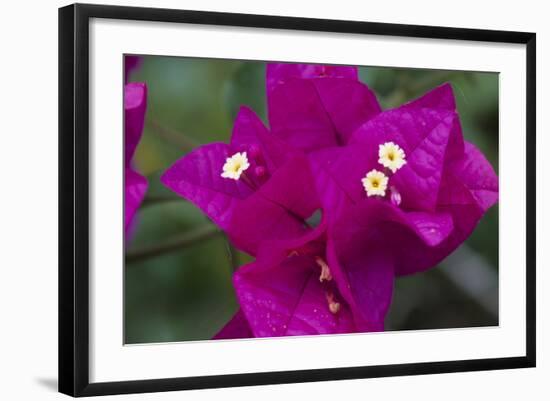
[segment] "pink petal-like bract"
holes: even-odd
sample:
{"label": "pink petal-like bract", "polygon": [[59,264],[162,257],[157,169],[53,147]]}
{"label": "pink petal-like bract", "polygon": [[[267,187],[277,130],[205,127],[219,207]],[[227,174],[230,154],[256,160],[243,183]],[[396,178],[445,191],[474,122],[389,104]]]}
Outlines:
{"label": "pink petal-like bract", "polygon": [[267,90],[269,119],[272,132],[296,148],[308,152],[326,147],[346,145],[354,130],[379,113],[381,109],[375,96],[367,86],[357,80],[357,69],[352,67],[313,65],[269,64],[267,68]]}
{"label": "pink petal-like bract", "polygon": [[239,310],[233,317],[212,339],[232,339],[249,338],[254,336],[251,330],[247,320],[242,310]]}
{"label": "pink petal-like bract", "polygon": [[[337,253],[340,260],[355,252],[351,238],[362,238],[361,242],[356,244],[358,252],[367,253],[367,238],[376,238],[376,249],[383,249],[393,260],[393,266],[396,275],[410,274],[428,269],[434,266],[456,249],[471,233],[487,209],[498,201],[498,179],[490,164],[474,145],[464,142],[450,85],[443,85],[422,97],[399,108],[381,113],[356,130],[348,146],[344,148],[329,148],[312,153],[310,157],[327,219],[334,223],[329,230],[329,238],[350,238],[344,252]],[[383,168],[378,161],[378,145],[391,141],[400,146],[406,154],[406,164],[394,173],[388,170],[388,194],[383,198],[369,199],[360,181],[370,170]],[[391,201],[391,193],[400,195],[398,205]],[[373,210],[379,210],[374,217]],[[320,187],[326,188],[323,194]]]}
{"label": "pink petal-like bract", "polygon": [[314,64],[284,63],[269,63],[266,68],[266,87],[268,98],[277,85],[283,84],[290,79],[299,78],[303,79],[322,78],[330,77],[331,78],[345,78],[356,81],[358,80],[358,71],[356,67],[332,65]]}
{"label": "pink petal-like bract", "polygon": [[141,138],[143,130],[145,118],[145,114],[147,105],[147,86],[143,83],[132,83],[125,85],[124,90],[125,127],[125,164],[128,166],[134,154],[136,148]]}
{"label": "pink petal-like bract", "polygon": [[303,155],[292,158],[277,170],[268,181],[249,197],[240,203],[238,207],[233,210],[231,221],[227,231],[233,243],[239,248],[251,254],[255,255],[261,243],[268,240],[296,238],[308,233],[305,222],[320,206],[307,158]]}
{"label": "pink petal-like bract", "polygon": [[[347,333],[369,331],[378,331],[383,329],[383,318],[391,296],[391,284],[389,284],[390,296],[381,288],[376,294],[366,295],[369,299],[369,313],[355,314],[358,309],[355,305],[363,305],[362,299],[354,300],[353,307],[339,290],[339,286],[335,276],[329,280],[321,280],[321,267],[319,260],[326,262],[326,241],[323,224],[300,239],[293,240],[265,242],[257,257],[256,261],[240,268],[234,276],[235,287],[241,308],[255,337]],[[387,285],[374,274],[363,276],[372,289]],[[391,282],[394,276],[386,275]]]}
{"label": "pink petal-like bract", "polygon": [[143,83],[132,83],[124,85],[124,111],[125,131],[124,140],[125,176],[124,180],[125,184],[125,192],[124,196],[125,202],[125,231],[127,234],[133,218],[143,199],[148,186],[146,178],[135,171],[131,165],[131,162],[137,146],[141,138],[143,130],[147,103],[147,86]]}
{"label": "pink petal-like bract", "polygon": [[125,168],[125,230],[128,231],[133,218],[143,199],[148,186],[147,179],[135,171],[131,167]]}

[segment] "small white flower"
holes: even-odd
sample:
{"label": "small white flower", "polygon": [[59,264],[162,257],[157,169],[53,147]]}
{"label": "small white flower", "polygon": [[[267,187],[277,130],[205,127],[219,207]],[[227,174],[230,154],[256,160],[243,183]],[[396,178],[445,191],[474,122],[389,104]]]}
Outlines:
{"label": "small white flower", "polygon": [[385,167],[389,169],[394,173],[406,164],[405,155],[405,151],[396,144],[392,142],[386,142],[386,143],[379,145],[379,158],[378,162]]}
{"label": "small white flower", "polygon": [[243,172],[250,167],[247,156],[246,152],[238,152],[228,158],[223,166],[223,171],[220,177],[238,180]]}
{"label": "small white flower", "polygon": [[385,196],[385,192],[387,188],[388,181],[388,177],[383,173],[375,169],[373,169],[362,179],[362,183],[366,192],[368,197],[373,196]]}

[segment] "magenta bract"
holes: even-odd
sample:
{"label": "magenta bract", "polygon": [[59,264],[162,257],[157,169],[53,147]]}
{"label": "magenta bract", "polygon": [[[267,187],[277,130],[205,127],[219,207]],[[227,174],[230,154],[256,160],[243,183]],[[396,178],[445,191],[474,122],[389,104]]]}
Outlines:
{"label": "magenta bract", "polygon": [[[430,92],[422,98],[396,109],[382,112],[356,130],[348,146],[343,148],[321,151],[312,156],[315,174],[319,177],[317,184],[331,189],[322,196],[323,207],[333,224],[332,228],[334,237],[348,238],[353,237],[368,238],[373,235],[385,237],[387,243],[400,245],[391,247],[396,275],[408,274],[424,270],[436,265],[469,236],[487,209],[498,200],[498,179],[491,166],[475,146],[463,141],[458,115],[454,109],[454,100],[450,86],[445,85]],[[395,173],[387,172],[389,176],[388,194],[384,197],[369,198],[360,182],[367,172],[381,167],[378,161],[378,146],[388,142],[397,143],[405,151],[407,163]],[[391,201],[391,194],[399,194],[399,205]],[[378,210],[374,219],[371,210]]]}
{"label": "magenta bract", "polygon": [[148,186],[146,178],[135,171],[131,164],[132,159],[136,148],[141,138],[144,124],[147,100],[147,88],[145,84],[141,83],[131,83],[124,86],[124,107],[125,129],[125,144],[124,148],[125,154],[125,214],[125,231],[127,232],[134,216],[143,199]]}
{"label": "magenta bract", "polygon": [[345,145],[356,128],[381,111],[376,97],[368,87],[357,80],[357,68],[348,67],[313,65],[271,64],[267,66],[267,86],[269,119],[272,133],[296,148],[307,152],[325,147]]}
{"label": "magenta bract", "polygon": [[234,283],[238,299],[251,331],[255,337],[262,337],[361,332],[382,330],[384,317],[390,303],[393,284],[393,275],[390,267],[380,259],[362,271],[361,275],[353,278],[360,279],[363,283],[360,290],[350,289],[348,279],[342,275],[339,267],[331,263],[332,259],[328,249],[325,224],[321,223],[317,228],[296,240],[264,241],[254,262],[239,268],[234,277]]}
{"label": "magenta bract", "polygon": [[254,337],[247,319],[243,312],[240,309],[227,324],[215,335],[213,339],[232,339],[247,338]]}

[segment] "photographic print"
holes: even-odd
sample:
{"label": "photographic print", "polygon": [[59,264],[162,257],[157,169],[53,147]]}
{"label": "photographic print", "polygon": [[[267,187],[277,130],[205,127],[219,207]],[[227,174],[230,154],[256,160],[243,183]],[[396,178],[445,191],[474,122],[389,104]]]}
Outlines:
{"label": "photographic print", "polygon": [[354,66],[134,55],[125,55],[122,82],[124,89],[124,328],[125,344],[294,336],[331,335],[388,331],[499,326],[498,211],[499,73],[367,66]]}
{"label": "photographic print", "polygon": [[73,396],[86,396],[371,378],[534,367],[536,363],[536,33],[412,25],[183,10],[76,4],[59,9],[59,391]]}

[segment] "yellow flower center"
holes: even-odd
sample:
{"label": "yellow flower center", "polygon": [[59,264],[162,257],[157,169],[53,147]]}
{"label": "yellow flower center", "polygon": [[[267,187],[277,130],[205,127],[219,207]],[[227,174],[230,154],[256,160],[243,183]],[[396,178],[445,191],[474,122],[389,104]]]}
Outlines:
{"label": "yellow flower center", "polygon": [[373,169],[362,179],[362,183],[365,190],[368,196],[385,196],[385,192],[387,188],[388,181],[388,177],[383,173],[377,170]]}
{"label": "yellow flower center", "polygon": [[220,177],[238,180],[243,172],[250,167],[247,156],[246,152],[238,152],[228,158],[223,166],[223,170]]}
{"label": "yellow flower center", "polygon": [[405,155],[405,151],[396,144],[392,142],[386,142],[386,143],[379,145],[379,158],[378,162],[383,166],[389,169],[394,173],[406,164]]}

